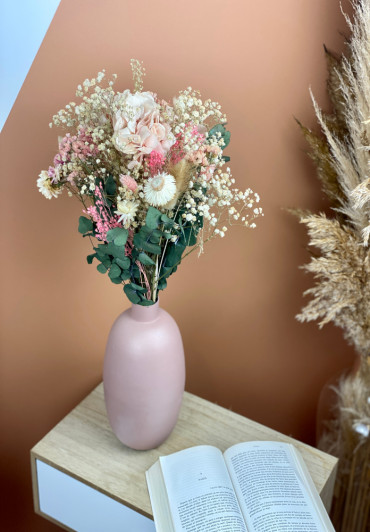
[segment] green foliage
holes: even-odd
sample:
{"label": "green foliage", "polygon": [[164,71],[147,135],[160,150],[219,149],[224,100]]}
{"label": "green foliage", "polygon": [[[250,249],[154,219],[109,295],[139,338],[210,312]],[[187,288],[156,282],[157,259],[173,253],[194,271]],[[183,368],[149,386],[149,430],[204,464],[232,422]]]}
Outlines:
{"label": "green foliage", "polygon": [[224,149],[229,145],[230,141],[231,133],[227,130],[226,129],[223,124],[219,124],[215,126],[209,131],[209,136],[216,136],[217,133],[220,133],[222,140],[223,138],[224,144],[222,148],[223,149]]}
{"label": "green foliage", "polygon": [[93,228],[93,224],[92,220],[83,216],[80,216],[79,220],[78,231],[84,236],[88,236],[88,234],[92,234]]}
{"label": "green foliage", "polygon": [[160,211],[153,207],[149,207],[146,216],[145,224],[148,229],[155,229],[159,226],[161,219],[162,214]]}
{"label": "green foliage", "polygon": [[[91,265],[94,259],[98,260],[97,270],[103,274],[107,273],[110,280],[115,284],[120,284],[127,280],[131,282],[124,284],[124,292],[132,303],[147,306],[155,303],[146,299],[147,291],[146,287],[141,286],[142,274],[136,262],[140,262],[145,268],[149,279],[154,275],[156,263],[161,264],[161,269],[159,273],[158,290],[163,290],[167,285],[167,278],[175,272],[187,247],[196,245],[197,235],[203,224],[203,218],[199,216],[195,222],[186,221],[182,216],[186,211],[180,208],[174,220],[153,207],[149,207],[144,224],[135,234],[133,240],[133,247],[130,256],[126,256],[125,250],[129,233],[127,229],[117,227],[107,232],[107,242],[100,243],[94,248],[94,253],[87,256],[87,262]],[[90,219],[82,216],[79,221],[79,230],[83,235],[94,235],[94,224]],[[116,183],[108,178],[105,185],[105,193],[112,192]],[[171,240],[174,235],[176,240]]]}
{"label": "green foliage", "polygon": [[163,229],[170,229],[174,224],[174,220],[170,218],[165,214],[162,213],[157,209],[153,207],[149,207],[146,217],[145,225],[150,229],[157,229],[161,224],[163,227]]}
{"label": "green foliage", "polygon": [[147,252],[156,255],[160,255],[161,251],[161,246],[159,245],[160,237],[159,233],[145,225],[135,234],[134,239],[134,244],[137,249],[141,251]]}
{"label": "green foliage", "polygon": [[115,279],[119,279],[121,276],[121,268],[115,263],[113,263],[109,271],[109,274],[108,274],[111,280]]}
{"label": "green foliage", "polygon": [[107,241],[109,242],[113,242],[117,246],[125,246],[128,236],[128,230],[124,228],[121,228],[117,227],[113,229],[112,229],[107,232]]}
{"label": "green foliage", "polygon": [[154,266],[155,264],[155,263],[146,253],[142,252],[138,254],[138,260],[143,264],[149,266]]}
{"label": "green foliage", "polygon": [[162,265],[159,276],[158,290],[163,290],[167,285],[167,280],[169,276],[176,272],[177,268],[181,262],[183,254],[187,247],[194,246],[197,242],[197,236],[200,230],[203,226],[203,217],[197,216],[196,220],[191,222],[184,219],[182,215],[186,213],[185,209],[180,209],[177,214],[176,218],[172,222],[172,235],[177,234],[177,239],[174,241],[169,241],[163,258]]}
{"label": "green foliage", "polygon": [[146,288],[136,284],[132,282],[124,286],[124,291],[126,295],[131,302],[135,304],[139,304],[143,306],[149,306],[154,304],[154,302],[147,299],[143,296],[146,294],[147,290]]}
{"label": "green foliage", "polygon": [[[140,252],[144,252],[156,255],[161,255],[161,244],[162,238],[168,238],[168,233],[163,231],[162,229],[167,229],[174,225],[172,220],[157,209],[153,207],[149,207],[146,217],[145,223],[135,235],[134,238],[134,245]],[[147,264],[144,261],[143,264]],[[163,228],[159,229],[159,227]]]}
{"label": "green foliage", "polygon": [[[109,270],[109,274],[108,275],[112,282],[118,284],[131,278],[131,259],[125,255],[125,245],[121,245],[122,238],[125,237],[127,241],[127,230],[119,228],[116,228],[108,232],[111,242],[100,244],[94,248],[95,253],[90,260],[92,261],[95,256],[100,261],[103,268],[99,269],[102,274]],[[119,245],[115,244],[117,240],[121,244]],[[116,229],[120,229],[119,233]]]}
{"label": "green foliage", "polygon": [[102,263],[98,265],[97,268],[98,271],[103,274],[107,272],[107,268]]}
{"label": "green foliage", "polygon": [[116,193],[117,186],[114,177],[111,175],[109,175],[105,183],[104,190],[106,196],[110,196],[114,197]]}
{"label": "green foliage", "polygon": [[114,260],[114,261],[121,269],[126,270],[130,268],[130,264],[131,262],[129,257],[126,257],[122,258],[116,257]]}

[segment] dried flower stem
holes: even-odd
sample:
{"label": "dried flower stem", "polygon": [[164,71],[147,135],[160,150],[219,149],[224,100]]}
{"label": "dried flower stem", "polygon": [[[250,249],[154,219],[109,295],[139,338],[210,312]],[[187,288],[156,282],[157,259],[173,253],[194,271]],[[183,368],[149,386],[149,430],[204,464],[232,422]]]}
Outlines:
{"label": "dried flower stem", "polygon": [[333,109],[332,115],[324,114],[311,94],[316,115],[324,136],[320,137],[301,125],[302,130],[311,147],[311,156],[315,163],[323,189],[331,202],[334,214],[331,218],[323,214],[298,213],[300,220],[307,228],[311,246],[316,247],[319,251],[304,268],[315,276],[315,285],[304,293],[312,298],[297,317],[301,321],[319,320],[320,327],[330,322],[342,328],[346,339],[353,345],[360,357],[359,371],[340,382],[337,389],[336,406],[336,418],[329,424],[319,447],[337,456],[339,460],[331,517],[337,532],[364,532],[368,527],[370,496],[370,247],[370,192],[369,185],[370,156],[370,0],[358,0],[353,3],[354,11],[354,20],[345,17],[352,34],[348,42],[348,53],[338,58],[325,48],[328,65],[328,90]]}

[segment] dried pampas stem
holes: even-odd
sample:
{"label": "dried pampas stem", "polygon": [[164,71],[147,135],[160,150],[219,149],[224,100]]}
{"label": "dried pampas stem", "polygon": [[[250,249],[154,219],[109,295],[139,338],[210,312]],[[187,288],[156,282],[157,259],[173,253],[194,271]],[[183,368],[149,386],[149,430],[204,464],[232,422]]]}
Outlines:
{"label": "dried pampas stem", "polygon": [[303,212],[297,212],[301,223],[307,227],[310,245],[319,250],[303,268],[314,275],[315,285],[304,293],[312,298],[297,317],[301,321],[319,320],[319,326],[332,322],[343,329],[345,337],[355,348],[359,356],[359,364],[356,372],[342,379],[336,388],[336,416],[328,424],[320,442],[321,448],[339,457],[339,463],[331,516],[337,532],[363,532],[369,528],[370,494],[370,246],[370,41],[370,0],[358,0],[353,3],[354,13],[353,22],[344,14],[352,35],[347,44],[347,54],[337,57],[325,48],[329,75],[327,85],[333,113],[328,115],[322,111],[311,93],[312,100],[317,119],[321,127],[323,137],[317,135],[300,124],[301,129],[311,148],[311,156],[316,165],[318,176],[333,208],[333,216]]}

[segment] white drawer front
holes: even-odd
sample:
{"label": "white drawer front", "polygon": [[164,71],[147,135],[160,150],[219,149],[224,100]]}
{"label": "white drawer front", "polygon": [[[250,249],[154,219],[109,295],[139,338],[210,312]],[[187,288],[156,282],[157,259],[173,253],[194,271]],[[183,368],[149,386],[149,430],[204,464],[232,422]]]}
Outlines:
{"label": "white drawer front", "polygon": [[153,521],[79,481],[39,460],[36,460],[39,498],[39,507],[42,512],[77,532],[155,532],[155,526]]}

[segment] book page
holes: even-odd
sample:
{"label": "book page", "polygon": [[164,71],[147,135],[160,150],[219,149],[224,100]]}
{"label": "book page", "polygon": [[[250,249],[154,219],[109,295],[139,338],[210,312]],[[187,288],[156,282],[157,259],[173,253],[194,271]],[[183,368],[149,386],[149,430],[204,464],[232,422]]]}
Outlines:
{"label": "book page", "polygon": [[172,516],[173,525],[176,532],[247,532],[240,508],[221,452],[217,448],[210,446],[198,446],[181,451],[160,459],[162,472],[167,491],[168,500]]}
{"label": "book page", "polygon": [[325,532],[335,532],[329,521],[323,519],[320,515],[321,511],[310,493],[310,488],[307,488],[302,468],[297,467],[294,455],[294,447],[289,444],[277,442],[248,442],[233,446],[224,453],[225,461],[229,469],[245,520],[250,532]]}

